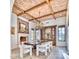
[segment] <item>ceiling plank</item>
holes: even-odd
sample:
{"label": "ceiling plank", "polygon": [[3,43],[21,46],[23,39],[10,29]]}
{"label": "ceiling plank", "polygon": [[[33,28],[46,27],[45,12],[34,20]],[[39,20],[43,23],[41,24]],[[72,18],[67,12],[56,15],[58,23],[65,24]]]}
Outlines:
{"label": "ceiling plank", "polygon": [[56,19],[54,15],[54,12],[52,6],[50,4],[50,0],[46,0],[47,3],[51,13],[54,18]]}
{"label": "ceiling plank", "polygon": [[[33,20],[37,19],[36,18],[28,13],[24,13],[24,10],[23,10],[17,6],[15,4],[14,7],[21,11],[25,14],[26,14],[31,17],[32,17]],[[35,20],[39,22],[41,21],[37,20]]]}
{"label": "ceiling plank", "polygon": [[59,13],[65,11],[67,11],[67,9],[65,9],[55,12],[54,13],[54,14]]}
{"label": "ceiling plank", "polygon": [[20,8],[14,4],[13,7],[23,12],[24,10]]}
{"label": "ceiling plank", "polygon": [[49,16],[49,15],[53,15],[50,13],[45,15],[35,18],[38,19]]}
{"label": "ceiling plank", "polygon": [[23,13],[26,14],[34,19],[36,18],[28,13]]}
{"label": "ceiling plank", "polygon": [[[52,15],[50,12],[49,14],[45,15],[35,18],[35,19],[39,19],[45,17]],[[55,11],[53,15],[59,13],[66,11],[67,11],[67,9],[63,9],[65,10],[61,10],[56,12]],[[31,20],[33,20],[32,18]]]}
{"label": "ceiling plank", "polygon": [[[28,13],[23,13],[26,14],[31,17],[33,18],[31,20],[35,20],[38,22],[39,22],[41,21],[37,20],[36,19],[36,18]],[[30,21],[30,19],[28,20]]]}
{"label": "ceiling plank", "polygon": [[[25,11],[14,4],[13,7],[14,8],[15,8],[20,11],[22,12]],[[17,15],[18,17],[18,13],[14,13]],[[12,12],[13,12],[13,11],[12,10]]]}
{"label": "ceiling plank", "polygon": [[43,2],[29,9],[24,11],[24,12],[19,13],[18,16],[24,13],[36,8],[45,4],[46,4],[46,1]]}
{"label": "ceiling plank", "polygon": [[[17,6],[15,4],[14,7],[21,11],[25,11],[23,10]],[[26,14],[34,19],[36,18],[34,17],[28,13],[23,13]]]}

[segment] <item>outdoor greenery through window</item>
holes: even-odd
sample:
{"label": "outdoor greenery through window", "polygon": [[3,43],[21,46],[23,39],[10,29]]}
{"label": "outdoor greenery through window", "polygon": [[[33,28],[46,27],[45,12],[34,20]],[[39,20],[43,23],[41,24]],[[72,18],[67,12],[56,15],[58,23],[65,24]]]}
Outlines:
{"label": "outdoor greenery through window", "polygon": [[65,41],[65,26],[59,26],[58,29],[58,40],[61,41]]}

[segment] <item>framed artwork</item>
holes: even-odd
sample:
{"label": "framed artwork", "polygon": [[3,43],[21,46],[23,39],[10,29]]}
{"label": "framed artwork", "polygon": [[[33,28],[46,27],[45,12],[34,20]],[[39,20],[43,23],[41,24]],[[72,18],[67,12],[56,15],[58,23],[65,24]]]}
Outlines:
{"label": "framed artwork", "polygon": [[18,18],[18,32],[21,33],[29,33],[29,23]]}
{"label": "framed artwork", "polygon": [[15,27],[11,27],[11,34],[14,35],[15,33]]}

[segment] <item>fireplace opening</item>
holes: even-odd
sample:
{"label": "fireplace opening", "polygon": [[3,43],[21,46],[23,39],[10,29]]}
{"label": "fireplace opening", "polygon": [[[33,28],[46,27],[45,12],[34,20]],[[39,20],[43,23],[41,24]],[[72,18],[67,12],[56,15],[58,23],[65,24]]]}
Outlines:
{"label": "fireplace opening", "polygon": [[20,39],[20,43],[25,42],[26,42],[26,37],[21,36]]}

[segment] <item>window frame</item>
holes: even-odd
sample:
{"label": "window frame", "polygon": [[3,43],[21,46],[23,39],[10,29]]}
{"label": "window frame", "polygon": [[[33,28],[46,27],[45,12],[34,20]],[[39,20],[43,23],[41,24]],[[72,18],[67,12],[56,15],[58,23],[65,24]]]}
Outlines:
{"label": "window frame", "polygon": [[[63,42],[66,41],[66,30],[65,25],[60,25],[62,26],[58,26],[58,42],[59,41]],[[59,36],[63,37],[62,35],[63,34],[60,34],[59,33],[59,28],[61,28],[65,27],[64,28],[64,40],[61,39],[60,41]],[[61,32],[62,33],[62,29],[61,30]]]}

